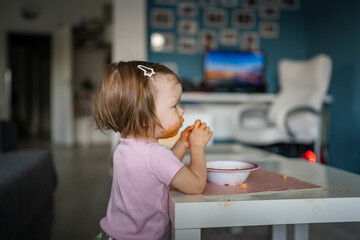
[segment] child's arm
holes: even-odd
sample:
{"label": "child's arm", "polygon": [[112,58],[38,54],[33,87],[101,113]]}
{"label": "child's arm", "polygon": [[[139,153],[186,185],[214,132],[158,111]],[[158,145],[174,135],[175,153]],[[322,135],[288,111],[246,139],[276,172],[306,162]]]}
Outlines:
{"label": "child's arm", "polygon": [[212,135],[209,127],[207,127],[205,123],[201,123],[201,121],[197,120],[194,125],[189,137],[190,147],[190,164],[189,168],[185,166],[178,171],[171,182],[172,186],[187,194],[200,194],[204,189],[206,184],[207,176],[207,171],[205,157],[204,149],[209,141]]}
{"label": "child's arm", "polygon": [[182,161],[187,151],[190,147],[189,138],[189,136],[193,128],[193,124],[192,126],[189,126],[182,132],[180,137],[171,149],[175,156],[181,161]]}

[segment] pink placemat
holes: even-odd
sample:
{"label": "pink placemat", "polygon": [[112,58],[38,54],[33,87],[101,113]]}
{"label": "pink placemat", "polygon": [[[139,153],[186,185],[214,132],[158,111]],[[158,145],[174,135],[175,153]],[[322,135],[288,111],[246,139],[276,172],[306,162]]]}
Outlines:
{"label": "pink placemat", "polygon": [[226,186],[218,185],[211,183],[207,182],[205,189],[202,194],[205,195],[227,195],[238,194],[253,193],[268,192],[279,191],[296,190],[316,188],[320,188],[321,187],[308,182],[301,181],[295,178],[288,176],[281,175],[273,172],[262,169],[258,169],[258,170],[251,172],[246,182],[246,187],[242,188],[239,186]]}

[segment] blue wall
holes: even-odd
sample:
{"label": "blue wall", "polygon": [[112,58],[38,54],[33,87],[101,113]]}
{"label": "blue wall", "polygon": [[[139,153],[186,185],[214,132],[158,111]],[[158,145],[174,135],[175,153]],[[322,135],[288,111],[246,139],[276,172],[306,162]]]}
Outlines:
{"label": "blue wall", "polygon": [[[306,32],[304,8],[301,5],[298,10],[281,10],[279,19],[275,20],[267,20],[267,22],[278,22],[280,29],[280,34],[278,38],[274,39],[266,39],[259,36],[260,44],[260,48],[266,52],[267,56],[267,63],[265,77],[268,92],[275,92],[278,90],[277,77],[277,62],[282,58],[286,57],[296,59],[302,59],[306,57],[306,40],[307,36]],[[177,53],[177,44],[175,41],[175,51],[171,53],[160,53],[151,51],[150,42],[150,35],[155,32],[172,33],[179,37],[176,31],[179,18],[176,13],[177,9],[177,4],[169,5],[156,4],[155,0],[148,0],[148,32],[149,36],[148,41],[148,56],[150,61],[159,62],[176,62],[179,69],[179,74],[182,79],[186,79],[196,83],[202,80],[202,56],[200,50],[195,54],[187,55]],[[152,28],[150,22],[150,10],[154,8],[164,8],[173,10],[175,15],[175,23],[173,29]],[[200,29],[204,29],[219,30],[220,28],[205,27],[203,23],[203,7],[199,7],[199,13],[197,17]],[[218,8],[225,9],[228,13],[228,23],[226,28],[231,28],[231,13],[234,8],[228,8],[217,4]],[[257,19],[256,25],[253,29],[245,30],[238,29],[239,34],[245,32],[254,31],[258,31],[259,19],[259,11],[255,11]],[[200,33],[194,36],[188,35],[200,41]],[[231,49],[231,47],[219,45],[219,48],[224,48]],[[242,9],[241,4],[239,0],[238,9]],[[238,44],[234,49],[240,49]],[[192,20],[194,18],[184,18]],[[196,3],[201,1],[192,1]]]}
{"label": "blue wall", "polygon": [[330,55],[333,61],[333,71],[329,93],[333,96],[334,100],[330,107],[329,165],[360,173],[360,31],[358,26],[360,25],[360,1],[349,1],[345,2],[333,0],[317,0],[306,6],[307,10],[308,41],[307,41],[309,57],[319,52],[324,52]]}
{"label": "blue wall", "polygon": [[[266,71],[267,91],[274,92],[278,91],[277,72],[277,62],[283,58],[302,59],[311,57],[321,52],[328,54],[333,58],[333,71],[329,93],[334,98],[333,103],[329,106],[330,112],[329,139],[329,164],[353,172],[360,173],[360,32],[359,28],[360,22],[360,1],[316,0],[318,1],[302,0],[300,9],[296,11],[281,10],[278,21],[280,28],[280,35],[278,39],[266,39],[260,38],[260,46],[267,52],[267,67]],[[197,81],[201,79],[201,54],[187,55],[179,55],[176,51],[170,54],[148,52],[150,61],[161,62],[174,62],[178,64],[180,77]],[[148,25],[148,35],[159,30]],[[157,6],[153,0],[149,0],[149,9]],[[202,11],[197,19],[202,23]],[[173,8],[176,12],[176,5],[166,7]],[[170,30],[174,35],[176,30]],[[160,30],[165,33],[169,30]]]}

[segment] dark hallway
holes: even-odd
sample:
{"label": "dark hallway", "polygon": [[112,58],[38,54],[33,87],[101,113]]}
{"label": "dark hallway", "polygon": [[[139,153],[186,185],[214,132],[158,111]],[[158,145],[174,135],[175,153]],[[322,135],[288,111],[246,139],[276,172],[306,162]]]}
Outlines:
{"label": "dark hallway", "polygon": [[14,33],[9,33],[7,37],[8,53],[9,66],[11,70],[12,79],[11,88],[11,120],[16,123],[18,131],[18,137],[21,139],[34,139],[45,140],[50,139],[50,48],[51,40],[50,35],[41,34],[33,35]]}

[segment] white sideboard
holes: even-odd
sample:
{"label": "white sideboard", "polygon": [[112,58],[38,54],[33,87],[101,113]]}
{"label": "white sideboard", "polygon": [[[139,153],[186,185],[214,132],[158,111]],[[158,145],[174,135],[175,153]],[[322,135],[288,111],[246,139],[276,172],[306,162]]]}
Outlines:
{"label": "white sideboard", "polygon": [[[207,92],[184,92],[181,99],[181,102],[184,106],[185,111],[184,118],[196,119],[198,114],[200,116],[205,114],[209,115],[210,121],[212,123],[211,127],[213,131],[213,136],[214,140],[219,142],[233,140],[233,127],[231,121],[233,110],[238,104],[251,103],[271,103],[278,96],[274,93],[229,93]],[[332,97],[328,94],[323,102],[328,104],[332,102]]]}

